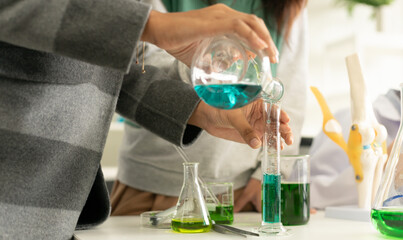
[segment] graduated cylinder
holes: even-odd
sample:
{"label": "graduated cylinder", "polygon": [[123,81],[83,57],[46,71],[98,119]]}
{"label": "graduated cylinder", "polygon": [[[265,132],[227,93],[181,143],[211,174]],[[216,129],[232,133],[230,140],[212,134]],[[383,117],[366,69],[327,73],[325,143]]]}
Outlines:
{"label": "graduated cylinder", "polygon": [[264,104],[264,110],[266,113],[266,124],[263,145],[262,174],[263,172],[262,185],[262,223],[259,232],[265,234],[273,234],[278,235],[286,232],[286,229],[282,226],[281,219],[281,186],[280,163],[281,137],[280,134],[280,117],[281,107],[279,102],[265,101]]}

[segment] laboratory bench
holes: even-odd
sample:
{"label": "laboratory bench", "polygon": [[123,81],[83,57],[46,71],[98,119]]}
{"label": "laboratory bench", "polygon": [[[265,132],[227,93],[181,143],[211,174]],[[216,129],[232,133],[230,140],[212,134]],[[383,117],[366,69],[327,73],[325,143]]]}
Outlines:
{"label": "laboratory bench", "polygon": [[[106,222],[92,229],[77,231],[75,233],[75,239],[80,240],[131,240],[136,239],[171,240],[190,239],[194,240],[201,239],[207,239],[212,240],[217,239],[242,239],[241,236],[223,234],[212,231],[206,233],[186,234],[173,232],[171,229],[154,229],[140,226],[140,216],[120,216],[116,217],[110,217]],[[310,220],[307,225],[287,227],[292,230],[292,235],[285,237],[258,237],[248,236],[248,239],[263,239],[290,240],[294,239],[303,240],[361,240],[390,239],[382,235],[375,230],[370,222],[365,222],[327,218],[323,211],[319,211],[315,214],[311,214]],[[234,216],[234,223],[232,226],[245,230],[252,231],[260,226],[261,217],[259,213],[236,213]]]}

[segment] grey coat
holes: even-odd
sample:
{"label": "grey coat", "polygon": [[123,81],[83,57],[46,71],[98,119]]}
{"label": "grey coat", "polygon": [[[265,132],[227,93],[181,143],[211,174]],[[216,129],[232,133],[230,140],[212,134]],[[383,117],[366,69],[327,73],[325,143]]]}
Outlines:
{"label": "grey coat", "polygon": [[141,74],[140,66],[131,64],[136,44],[142,32],[150,11],[150,7],[131,0],[0,0],[0,239],[70,239],[76,227],[82,229],[101,223],[109,214],[109,201],[100,167],[100,160],[111,119],[115,109],[121,114],[175,144],[189,144],[201,130],[186,124],[199,100],[191,87],[179,81],[168,81],[169,77],[151,67],[146,67],[146,74]]}

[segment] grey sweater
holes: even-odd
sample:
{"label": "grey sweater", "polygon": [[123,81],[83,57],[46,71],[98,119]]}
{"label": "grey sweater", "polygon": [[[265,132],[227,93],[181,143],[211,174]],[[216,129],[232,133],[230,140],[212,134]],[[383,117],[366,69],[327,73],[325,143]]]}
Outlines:
{"label": "grey sweater", "polygon": [[0,0],[0,239],[70,239],[76,227],[80,229],[98,224],[106,219],[110,210],[108,195],[99,165],[110,122],[115,109],[122,115],[169,141],[176,144],[190,144],[201,129],[185,125],[199,100],[191,87],[179,81],[168,81],[167,76],[152,67],[146,67],[146,73],[142,74],[139,66],[131,66],[132,56],[149,14],[150,7],[131,0],[28,0],[24,1]]}

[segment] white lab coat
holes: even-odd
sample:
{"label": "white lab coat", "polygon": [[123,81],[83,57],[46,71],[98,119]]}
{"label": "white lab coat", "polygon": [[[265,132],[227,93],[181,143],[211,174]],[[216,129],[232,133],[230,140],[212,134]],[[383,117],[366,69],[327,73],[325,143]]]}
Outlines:
{"label": "white lab coat", "polygon": [[[310,150],[311,160],[311,207],[319,209],[322,209],[328,206],[354,205],[358,205],[358,198],[357,187],[354,176],[354,172],[346,154],[338,145],[331,140],[322,132],[313,139],[314,140]],[[384,125],[388,132],[387,142],[388,146],[392,143],[396,136],[400,122],[400,103],[399,92],[396,90],[390,90],[387,94],[379,96],[373,104],[374,111],[379,123]],[[347,142],[351,122],[351,115],[349,109],[345,109],[335,114],[335,118],[339,121],[343,131],[343,136]]]}

